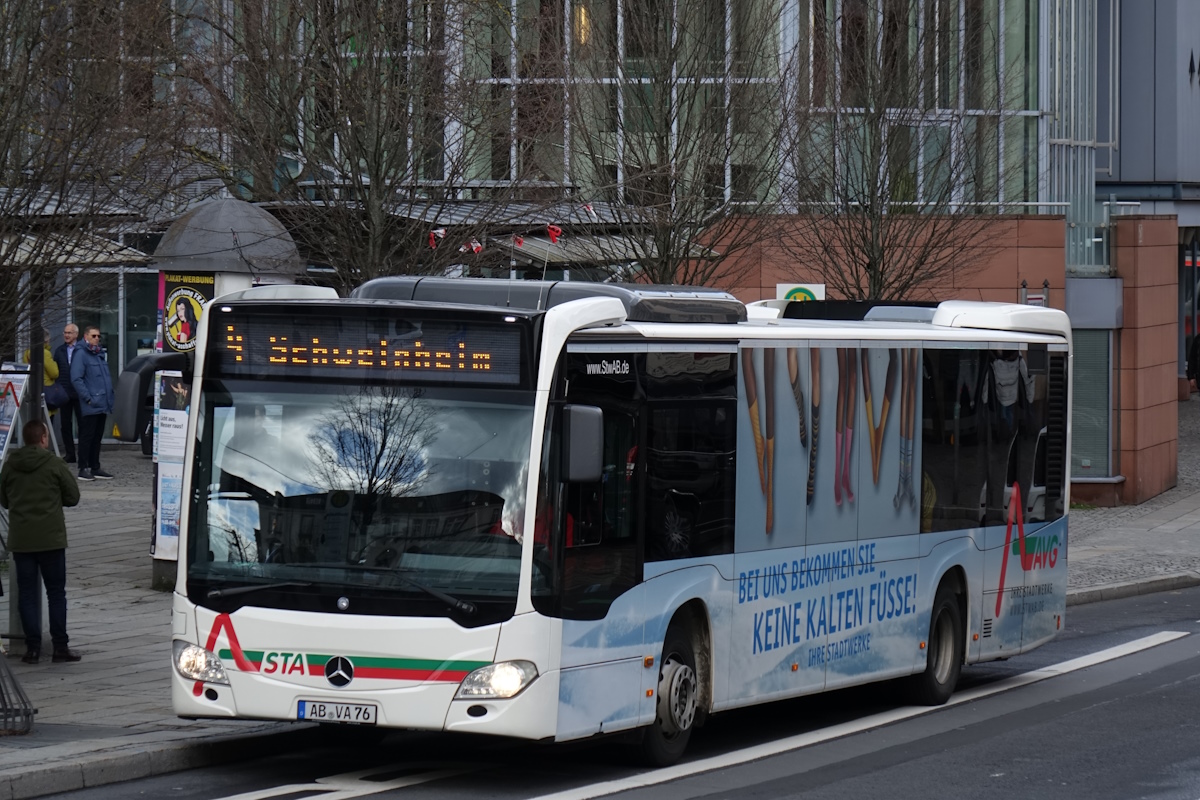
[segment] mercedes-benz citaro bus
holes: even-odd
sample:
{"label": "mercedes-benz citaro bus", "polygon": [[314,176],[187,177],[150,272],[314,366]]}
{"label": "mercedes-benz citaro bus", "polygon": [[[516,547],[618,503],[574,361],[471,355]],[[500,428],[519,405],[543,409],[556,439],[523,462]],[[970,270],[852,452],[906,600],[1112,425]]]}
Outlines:
{"label": "mercedes-benz citaro bus", "polygon": [[[180,717],[314,721],[562,741],[626,731],[649,763],[665,766],[680,758],[693,731],[715,712],[890,678],[915,702],[940,705],[952,695],[963,665],[1012,656],[1046,643],[1061,627],[1066,604],[1071,335],[1066,314],[1046,308],[954,301],[928,307],[866,306],[860,320],[824,320],[781,300],[746,305],[720,291],[681,287],[409,277],[371,280],[344,300],[325,289],[264,287],[219,297],[207,307],[196,352],[173,617],[173,704]],[[1035,489],[1037,515],[1024,511]]]}

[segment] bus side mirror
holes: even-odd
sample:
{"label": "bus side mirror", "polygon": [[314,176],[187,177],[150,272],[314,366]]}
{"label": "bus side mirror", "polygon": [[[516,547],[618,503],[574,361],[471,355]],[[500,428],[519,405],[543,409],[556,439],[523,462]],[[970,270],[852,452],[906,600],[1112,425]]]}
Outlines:
{"label": "bus side mirror", "polygon": [[153,411],[153,380],[155,372],[161,370],[180,370],[190,380],[191,372],[188,355],[181,353],[153,353],[139,356],[131,360],[119,377],[115,390],[115,400],[113,418],[119,432],[119,439],[123,441],[137,441],[149,422]]}
{"label": "bus side mirror", "polygon": [[566,405],[563,409],[563,428],[564,438],[563,463],[564,481],[578,483],[595,482],[601,480],[603,469],[603,411],[599,407],[580,405]]}

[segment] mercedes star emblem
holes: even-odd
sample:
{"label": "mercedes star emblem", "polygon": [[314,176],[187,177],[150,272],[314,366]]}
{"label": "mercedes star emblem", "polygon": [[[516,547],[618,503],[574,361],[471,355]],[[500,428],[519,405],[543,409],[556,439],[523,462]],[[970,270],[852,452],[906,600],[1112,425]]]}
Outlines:
{"label": "mercedes star emblem", "polygon": [[354,668],[352,662],[344,656],[334,656],[328,660],[325,666],[324,673],[326,678],[331,685],[340,688],[349,684],[353,678]]}

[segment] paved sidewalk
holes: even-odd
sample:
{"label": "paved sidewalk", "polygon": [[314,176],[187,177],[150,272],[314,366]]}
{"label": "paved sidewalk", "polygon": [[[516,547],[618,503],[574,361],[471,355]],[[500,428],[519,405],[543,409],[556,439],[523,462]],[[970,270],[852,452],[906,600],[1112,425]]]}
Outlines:
{"label": "paved sidewalk", "polygon": [[[295,738],[312,735],[311,726],[285,723],[186,721],[172,715],[169,688],[170,594],[152,590],[149,555],[151,463],[135,446],[105,448],[102,459],[115,480],[81,484],[82,502],[67,514],[69,532],[68,569],[69,630],[83,659],[80,663],[24,665],[19,659],[24,643],[10,644],[8,663],[39,712],[31,735],[0,737],[0,800],[35,797],[296,747]],[[1179,482],[1176,488],[1138,507],[1072,510],[1069,534],[1069,603],[1077,603],[1200,584],[1200,399],[1180,404]],[[0,626],[6,630],[12,578],[1,572],[7,594],[0,601]]]}

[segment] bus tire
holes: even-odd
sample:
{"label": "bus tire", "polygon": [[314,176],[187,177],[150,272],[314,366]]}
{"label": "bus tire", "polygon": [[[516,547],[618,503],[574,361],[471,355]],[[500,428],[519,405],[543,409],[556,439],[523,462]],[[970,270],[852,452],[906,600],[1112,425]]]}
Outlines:
{"label": "bus tire", "polygon": [[685,750],[696,722],[699,699],[699,681],[696,669],[696,660],[690,635],[684,626],[672,623],[667,632],[659,665],[656,705],[656,718],[653,724],[644,730],[641,742],[641,758],[649,766],[660,767],[670,766],[679,760]]}
{"label": "bus tire", "polygon": [[924,671],[913,676],[910,680],[910,696],[915,703],[923,705],[941,705],[947,702],[955,690],[961,671],[964,655],[964,624],[958,598],[949,581],[943,581],[939,587],[933,605],[927,649],[927,662]]}

